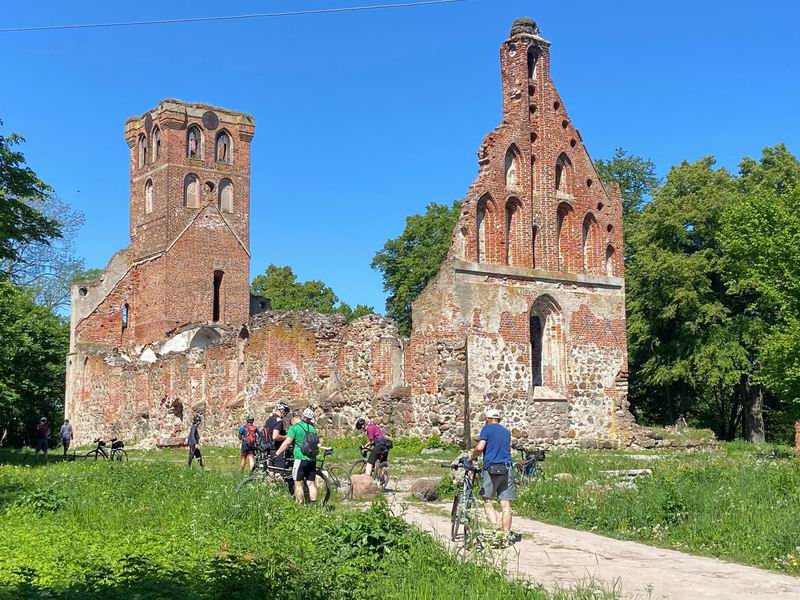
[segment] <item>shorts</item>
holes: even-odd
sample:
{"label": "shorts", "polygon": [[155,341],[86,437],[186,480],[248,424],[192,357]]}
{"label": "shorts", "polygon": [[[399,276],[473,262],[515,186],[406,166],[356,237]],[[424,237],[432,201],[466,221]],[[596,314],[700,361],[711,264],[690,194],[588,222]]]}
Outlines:
{"label": "shorts", "polygon": [[256,450],[254,446],[250,446],[242,445],[241,450],[241,457],[246,457],[249,455],[255,455]]}
{"label": "shorts", "polygon": [[48,439],[40,439],[38,438],[34,440],[34,449],[37,451],[48,451],[49,446],[48,445]]}
{"label": "shorts", "polygon": [[301,460],[295,459],[292,472],[292,477],[294,481],[304,481],[314,480],[316,477],[316,460]]}
{"label": "shorts", "polygon": [[482,472],[482,484],[480,492],[480,496],[484,498],[492,498],[496,495],[499,500],[508,501],[516,500],[516,489],[513,471],[513,468],[509,468],[506,474],[502,475],[490,475],[487,469]]}
{"label": "shorts", "polygon": [[383,443],[377,442],[372,446],[370,454],[367,460],[367,463],[373,465],[380,459],[380,462],[384,462],[388,460],[388,455],[389,451]]}

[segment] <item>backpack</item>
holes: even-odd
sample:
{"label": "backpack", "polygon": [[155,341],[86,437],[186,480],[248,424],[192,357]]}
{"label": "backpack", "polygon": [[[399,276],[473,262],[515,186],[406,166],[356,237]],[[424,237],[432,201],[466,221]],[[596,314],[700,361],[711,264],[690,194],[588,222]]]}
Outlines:
{"label": "backpack", "polygon": [[244,425],[245,430],[243,440],[245,444],[251,447],[255,446],[257,442],[257,435],[258,429],[255,425],[249,424]]}
{"label": "backpack", "polygon": [[301,445],[300,452],[304,455],[309,457],[315,460],[319,452],[319,438],[315,430],[310,429],[300,428],[306,432]]}
{"label": "backpack", "polygon": [[259,432],[258,439],[258,450],[263,451],[268,451],[274,449],[274,442],[270,438],[269,434],[266,430],[266,428],[262,428]]}

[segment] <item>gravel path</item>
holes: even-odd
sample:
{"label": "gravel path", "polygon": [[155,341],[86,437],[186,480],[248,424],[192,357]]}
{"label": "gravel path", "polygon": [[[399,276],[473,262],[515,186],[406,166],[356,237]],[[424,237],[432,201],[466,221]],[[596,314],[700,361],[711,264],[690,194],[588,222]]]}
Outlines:
{"label": "gravel path", "polygon": [[[708,600],[739,599],[800,600],[800,579],[712,558],[699,557],[628,541],[621,541],[594,534],[546,524],[528,519],[514,517],[514,530],[522,534],[522,541],[503,551],[499,559],[505,563],[509,574],[536,582],[549,589],[573,587],[590,579],[600,582],[603,589],[615,589],[621,591],[621,597],[658,600]],[[449,544],[449,519],[443,511],[448,509],[444,504],[430,505],[406,504],[399,495],[394,503],[395,511],[408,521]]]}

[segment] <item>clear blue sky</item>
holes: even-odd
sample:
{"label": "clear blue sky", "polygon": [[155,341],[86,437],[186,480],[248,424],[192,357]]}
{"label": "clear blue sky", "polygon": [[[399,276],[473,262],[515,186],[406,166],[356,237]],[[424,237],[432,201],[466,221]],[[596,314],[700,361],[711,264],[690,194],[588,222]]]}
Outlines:
{"label": "clear blue sky", "polygon": [[[796,2],[691,1],[645,2],[474,0],[461,4],[347,14],[116,29],[0,34],[0,114],[4,132],[18,131],[28,139],[23,149],[32,168],[87,217],[77,248],[89,266],[103,267],[112,253],[128,243],[128,149],[123,138],[123,121],[169,96],[252,112],[258,123],[252,150],[252,277],[271,263],[292,265],[302,279],[321,278],[350,304],[365,303],[384,309],[381,276],[368,266],[375,251],[403,229],[405,216],[422,210],[431,201],[448,202],[462,197],[476,172],[475,153],[483,135],[497,125],[500,115],[498,47],[516,16],[531,15],[552,44],[553,76],[566,106],[594,158],[608,158],[618,146],[654,160],[662,176],[673,163],[713,153],[721,165],[734,169],[743,155],[757,156],[763,146],[784,142],[800,154],[799,6]],[[366,4],[371,0],[326,0],[73,2],[39,0],[34,3],[4,2],[0,27],[200,16]]]}

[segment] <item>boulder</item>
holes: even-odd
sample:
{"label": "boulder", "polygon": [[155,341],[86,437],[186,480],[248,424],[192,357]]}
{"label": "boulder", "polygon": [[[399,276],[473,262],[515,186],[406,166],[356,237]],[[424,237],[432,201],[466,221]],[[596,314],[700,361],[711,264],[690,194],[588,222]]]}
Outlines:
{"label": "boulder", "polygon": [[368,500],[373,498],[379,494],[379,488],[377,484],[373,479],[371,475],[361,474],[356,474],[351,476],[351,496],[353,500]]}
{"label": "boulder", "polygon": [[564,472],[560,472],[553,475],[553,478],[557,480],[575,480],[576,478],[573,474]]}
{"label": "boulder", "polygon": [[410,490],[413,496],[418,499],[428,502],[433,502],[438,500],[438,482],[433,479],[421,479],[414,482],[411,487]]}

